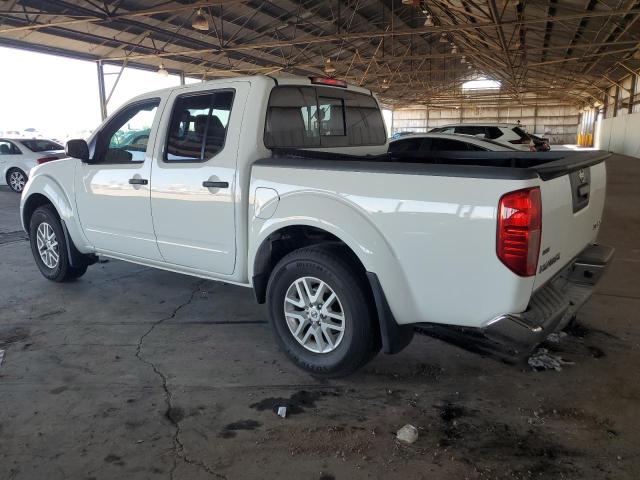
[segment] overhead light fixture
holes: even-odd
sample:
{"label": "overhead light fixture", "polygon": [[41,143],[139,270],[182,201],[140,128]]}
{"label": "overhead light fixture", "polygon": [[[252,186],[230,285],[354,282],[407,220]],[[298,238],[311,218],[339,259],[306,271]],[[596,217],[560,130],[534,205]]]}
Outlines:
{"label": "overhead light fixture", "polygon": [[407,5],[413,5],[414,1],[412,0],[402,0],[402,4]]}
{"label": "overhead light fixture", "polygon": [[467,69],[470,70],[472,69],[472,65],[470,64],[468,64]]}
{"label": "overhead light fixture", "polygon": [[452,54],[454,55],[458,53],[458,50],[456,45],[454,44],[452,48],[451,53]]}
{"label": "overhead light fixture", "polygon": [[192,28],[202,31],[209,31],[209,23],[207,19],[200,7],[196,12],[195,16],[192,21]]}
{"label": "overhead light fixture", "polygon": [[324,72],[327,74],[331,74],[336,72],[336,69],[330,58],[327,58],[325,61]]}
{"label": "overhead light fixture", "polygon": [[462,55],[461,59],[461,63],[463,64],[466,63],[466,59],[465,55]]}
{"label": "overhead light fixture", "polygon": [[430,27],[434,26],[433,16],[431,14],[427,14],[426,17],[424,24],[425,27]]}
{"label": "overhead light fixture", "polygon": [[387,78],[383,79],[381,87],[382,90],[386,90],[390,88],[390,84],[388,80],[386,79]]}
{"label": "overhead light fixture", "polygon": [[164,77],[168,77],[169,73],[164,67],[162,63],[160,63],[159,66],[157,73],[161,76]]}
{"label": "overhead light fixture", "polygon": [[448,43],[448,41],[446,33],[443,32],[439,40],[440,43]]}

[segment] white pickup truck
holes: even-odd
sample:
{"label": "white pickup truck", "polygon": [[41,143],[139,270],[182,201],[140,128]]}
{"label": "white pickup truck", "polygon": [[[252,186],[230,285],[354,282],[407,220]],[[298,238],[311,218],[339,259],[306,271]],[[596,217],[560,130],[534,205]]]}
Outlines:
{"label": "white pickup truck", "polygon": [[258,76],[220,80],[163,90],[137,97],[108,118],[88,141],[74,140],[67,143],[67,158],[34,167],[21,199],[21,216],[38,268],[47,279],[60,282],[81,276],[98,255],[253,288],[259,303],[267,302],[272,327],[284,351],[299,366],[319,376],[343,376],[360,367],[379,352],[396,353],[409,344],[415,329],[510,359],[524,356],[549,333],[564,327],[589,296],[613,254],[612,248],[595,245],[605,202],[605,152],[418,152],[387,154],[387,136],[378,103],[370,91],[331,79]]}

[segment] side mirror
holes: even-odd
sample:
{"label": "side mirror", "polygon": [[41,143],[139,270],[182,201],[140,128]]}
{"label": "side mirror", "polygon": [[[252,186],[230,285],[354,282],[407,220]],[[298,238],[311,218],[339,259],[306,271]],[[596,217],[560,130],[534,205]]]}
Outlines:
{"label": "side mirror", "polygon": [[67,142],[65,147],[65,151],[66,155],[73,158],[77,158],[85,162],[89,161],[89,150],[88,145],[86,141],[82,139],[72,139]]}

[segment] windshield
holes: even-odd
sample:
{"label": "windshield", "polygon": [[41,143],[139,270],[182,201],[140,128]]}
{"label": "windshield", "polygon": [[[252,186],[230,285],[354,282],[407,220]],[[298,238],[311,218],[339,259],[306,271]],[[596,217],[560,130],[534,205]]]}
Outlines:
{"label": "windshield", "polygon": [[49,140],[35,139],[29,140],[19,140],[23,145],[33,152],[39,152],[55,150],[64,150],[63,146],[59,144]]}

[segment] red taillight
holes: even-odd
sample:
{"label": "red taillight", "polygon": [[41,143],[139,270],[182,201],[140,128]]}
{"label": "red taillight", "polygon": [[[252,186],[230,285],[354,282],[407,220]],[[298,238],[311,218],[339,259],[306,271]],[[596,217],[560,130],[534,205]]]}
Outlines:
{"label": "red taillight", "polygon": [[312,84],[317,84],[330,86],[346,88],[348,86],[347,82],[340,80],[332,78],[324,77],[309,77]]}
{"label": "red taillight", "polygon": [[55,156],[49,156],[47,157],[43,157],[36,160],[38,164],[42,164],[47,162],[59,159],[59,157]]}
{"label": "red taillight", "polygon": [[542,213],[541,196],[539,187],[509,192],[500,198],[498,210],[497,243],[497,256],[510,270],[521,276],[533,276],[536,272],[541,239],[541,227]]}

